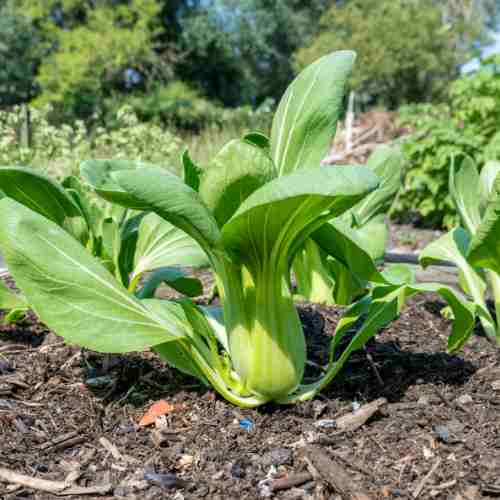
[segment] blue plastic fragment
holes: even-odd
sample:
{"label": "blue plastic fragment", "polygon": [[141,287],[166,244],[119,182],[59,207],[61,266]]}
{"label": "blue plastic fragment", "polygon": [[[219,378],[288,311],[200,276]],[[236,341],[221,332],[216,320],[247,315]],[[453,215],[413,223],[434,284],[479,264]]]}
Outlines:
{"label": "blue plastic fragment", "polygon": [[253,429],[254,425],[254,423],[252,419],[247,418],[239,421],[239,424],[241,428],[245,430],[250,431]]}

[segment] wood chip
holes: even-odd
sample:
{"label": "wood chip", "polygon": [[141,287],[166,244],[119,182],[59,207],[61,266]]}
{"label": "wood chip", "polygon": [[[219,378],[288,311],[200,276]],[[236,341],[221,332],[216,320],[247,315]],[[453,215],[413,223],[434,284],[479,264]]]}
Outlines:
{"label": "wood chip", "polygon": [[350,432],[357,429],[366,423],[368,419],[372,417],[377,412],[385,405],[387,404],[387,400],[384,398],[380,398],[372,402],[361,406],[358,410],[343,416],[336,419],[337,429],[343,432]]}
{"label": "wood chip", "polygon": [[313,478],[312,474],[308,472],[304,472],[296,474],[283,478],[278,478],[271,482],[269,487],[272,492],[284,490],[299,486],[314,479]]}
{"label": "wood chip", "polygon": [[117,447],[106,438],[102,436],[99,440],[100,444],[111,454],[114,459],[118,461],[123,460],[123,458]]}
{"label": "wood chip", "polygon": [[6,482],[11,483],[39,491],[43,491],[49,493],[62,496],[71,495],[95,495],[108,493],[112,488],[112,484],[106,484],[87,487],[71,486],[71,484],[65,481],[55,481],[37,478],[18,473],[5,468],[0,467],[0,479]]}
{"label": "wood chip", "polygon": [[315,446],[310,446],[305,449],[305,458],[309,465],[315,469],[321,478],[331,486],[339,493],[348,499],[357,500],[369,500],[370,496],[358,485],[354,482],[352,478],[342,466],[334,461],[319,448]]}

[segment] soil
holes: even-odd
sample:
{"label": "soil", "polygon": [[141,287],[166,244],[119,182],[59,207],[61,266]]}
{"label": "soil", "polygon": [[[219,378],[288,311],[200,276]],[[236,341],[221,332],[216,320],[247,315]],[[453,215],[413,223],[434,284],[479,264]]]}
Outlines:
{"label": "soil", "polygon": [[[399,318],[384,330],[364,350],[353,354],[343,371],[325,392],[314,400],[292,406],[267,405],[256,410],[243,410],[226,402],[208,388],[164,365],[152,352],[107,356],[68,346],[30,315],[17,326],[0,326],[0,467],[40,479],[62,481],[72,475],[73,486],[87,487],[109,485],[105,494],[75,494],[67,498],[184,499],[257,499],[270,494],[273,498],[302,499],[355,498],[387,499],[428,498],[464,500],[500,497],[500,352],[476,332],[458,356],[444,353],[451,324],[438,313],[443,305],[430,294],[412,300]],[[299,310],[307,338],[311,363],[305,376],[314,376],[318,365],[326,364],[330,339],[342,309],[301,303]],[[347,497],[304,459],[312,444],[352,486],[365,493]],[[356,414],[357,407],[384,397],[388,402],[364,424],[350,432],[334,427],[344,414]],[[0,480],[0,499],[56,499],[57,495]],[[174,410],[145,428],[137,424],[151,405],[161,399],[173,405]],[[270,493],[275,478],[297,479],[297,485]]]}

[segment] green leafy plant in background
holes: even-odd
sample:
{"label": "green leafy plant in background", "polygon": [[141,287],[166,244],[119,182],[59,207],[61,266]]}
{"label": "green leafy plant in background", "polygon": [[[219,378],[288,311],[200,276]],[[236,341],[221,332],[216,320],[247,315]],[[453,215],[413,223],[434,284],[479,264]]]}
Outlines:
{"label": "green leafy plant in background", "polygon": [[[0,167],[0,188],[6,196],[34,211],[61,227],[76,241],[101,263],[119,282],[131,292],[139,291],[143,295],[153,295],[160,283],[165,283],[181,293],[191,296],[201,295],[202,289],[200,281],[187,276],[178,266],[205,266],[207,262],[199,247],[189,236],[155,215],[126,209],[97,198],[77,177],[67,177],[60,185],[48,177],[28,168],[20,167]],[[10,310],[29,309],[30,303],[20,294],[15,294],[3,286],[0,290],[0,309]],[[87,162],[82,165],[82,175],[91,182],[95,180],[91,172],[96,163],[106,169],[109,162],[102,160]],[[115,160],[112,165],[124,168],[130,167],[130,162]],[[10,313],[5,319],[18,318],[17,314]],[[148,274],[141,288],[137,285]]]}
{"label": "green leafy plant in background", "polygon": [[[367,167],[380,177],[380,186],[340,217],[331,221],[331,224],[340,229],[361,247],[365,249],[376,263],[383,263],[384,256],[389,234],[385,219],[389,209],[401,186],[401,179],[403,164],[403,156],[397,147],[379,146],[367,161]],[[307,242],[295,259],[293,267],[297,285],[297,296],[312,302],[349,305],[356,298],[366,292],[368,283],[355,275],[341,262],[323,251],[312,240]]]}
{"label": "green leafy plant in background", "polygon": [[0,165],[27,165],[61,179],[78,173],[78,165],[83,158],[93,157],[106,158],[124,158],[131,157],[144,161],[151,161],[166,167],[175,169],[178,157],[182,149],[182,139],[154,123],[141,123],[130,106],[124,106],[118,109],[115,118],[108,128],[98,127],[90,131],[83,121],[76,121],[71,125],[56,126],[51,124],[49,117],[51,113],[50,106],[43,109],[29,108],[30,119],[27,131],[26,112],[20,105],[8,111],[0,111]]}
{"label": "green leafy plant in background", "polygon": [[[476,306],[476,312],[487,336],[500,346],[500,328],[498,323],[500,316],[500,248],[499,244],[500,218],[500,162],[487,162],[480,174],[472,159],[467,159],[458,168],[452,167],[450,178],[450,193],[461,221],[461,225],[427,246],[420,255],[420,262],[424,267],[440,260],[450,261],[458,267],[460,275],[460,282],[465,292],[471,296]],[[489,289],[495,305],[495,316],[489,311],[486,300]]]}
{"label": "green leafy plant in background", "polygon": [[[344,88],[354,61],[354,52],[342,51],[328,55],[306,68],[288,88],[274,117],[270,140],[262,133],[250,133],[241,140],[230,141],[202,170],[184,153],[184,181],[162,168],[134,162],[93,161],[82,165],[82,173],[100,197],[128,210],[152,213],[188,234],[205,253],[213,270],[222,307],[199,307],[189,299],[166,301],[153,298],[151,293],[132,293],[96,258],[59,223],[9,198],[0,201],[0,212],[5,223],[0,229],[0,242],[14,279],[42,320],[65,340],[102,352],[126,352],[153,348],[167,363],[215,388],[225,399],[244,407],[253,407],[271,401],[291,403],[314,396],[334,378],[353,350],[359,349],[399,312],[407,297],[420,291],[435,291],[447,298],[456,318],[450,343],[452,350],[465,340],[475,321],[470,304],[442,285],[414,285],[406,276],[405,269],[382,275],[369,254],[355,243],[343,228],[329,224],[378,188],[380,178],[369,168],[362,166],[320,167],[320,163],[328,149],[342,105]],[[305,338],[293,300],[291,284],[291,268],[295,255],[310,238],[358,277],[376,283],[371,294],[352,305],[333,339],[330,361],[323,375],[313,384],[302,384],[306,357]],[[367,318],[344,351],[337,357],[338,341],[362,315]]]}
{"label": "green leafy plant in background", "polygon": [[500,76],[495,58],[483,60],[480,70],[472,74],[461,77],[452,83],[447,103],[438,106],[424,104],[405,106],[399,110],[399,126],[409,128],[411,132],[402,142],[404,152],[408,160],[404,187],[392,213],[396,218],[404,220],[415,215],[420,223],[437,228],[444,227],[450,229],[460,221],[453,201],[448,189],[448,182],[452,161],[460,161],[467,157],[471,157],[481,169],[488,160],[500,160],[500,151],[498,131],[500,120]]}

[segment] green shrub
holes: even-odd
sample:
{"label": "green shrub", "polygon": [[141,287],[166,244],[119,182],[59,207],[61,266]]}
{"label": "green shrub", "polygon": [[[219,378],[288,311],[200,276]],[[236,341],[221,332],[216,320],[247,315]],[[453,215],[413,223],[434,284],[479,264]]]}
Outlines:
{"label": "green shrub", "polygon": [[466,157],[471,157],[481,169],[486,160],[500,159],[500,73],[490,66],[485,66],[472,75],[460,78],[452,84],[449,94],[449,104],[435,105],[411,105],[400,108],[399,115],[399,126],[409,128],[412,132],[403,139],[404,149],[408,161],[404,189],[392,214],[399,219],[417,218],[418,222],[428,226],[452,228],[458,221],[456,211],[448,191],[449,172],[453,161],[458,164]]}
{"label": "green shrub", "polygon": [[137,158],[144,161],[152,161],[160,165],[173,168],[177,165],[182,146],[182,142],[180,138],[156,124],[140,122],[134,112],[128,105],[118,110],[112,130],[99,127],[90,132],[82,121],[56,126],[52,125],[48,118],[51,112],[50,106],[40,110],[34,108],[30,110],[30,140],[26,136],[26,116],[21,107],[15,107],[8,111],[0,111],[0,163],[6,165],[27,165],[39,168],[58,178],[77,173],[80,161],[84,158]]}

